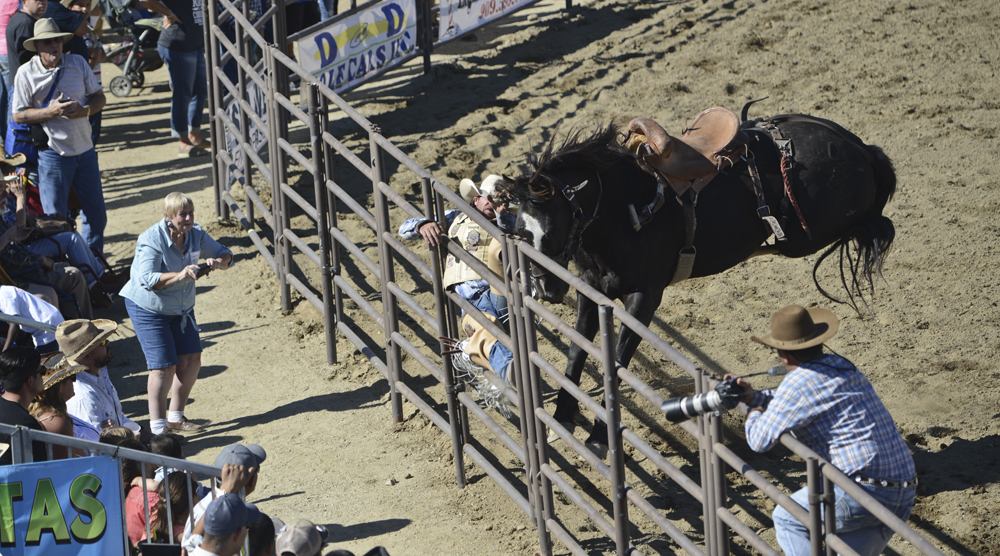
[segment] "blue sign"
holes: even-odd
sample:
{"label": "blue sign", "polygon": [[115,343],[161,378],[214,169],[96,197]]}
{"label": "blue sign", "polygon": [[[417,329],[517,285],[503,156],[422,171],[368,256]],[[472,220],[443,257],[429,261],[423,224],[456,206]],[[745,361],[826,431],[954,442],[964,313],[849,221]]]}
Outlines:
{"label": "blue sign", "polygon": [[99,556],[126,553],[123,539],[119,468],[115,460],[106,455],[47,462],[0,466],[0,553],[4,556]]}

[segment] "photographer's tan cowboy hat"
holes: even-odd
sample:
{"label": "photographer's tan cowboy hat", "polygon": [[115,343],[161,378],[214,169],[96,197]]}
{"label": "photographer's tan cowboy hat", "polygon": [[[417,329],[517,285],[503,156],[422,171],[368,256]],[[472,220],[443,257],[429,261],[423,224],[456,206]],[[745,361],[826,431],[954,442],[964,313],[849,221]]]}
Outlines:
{"label": "photographer's tan cowboy hat", "polygon": [[105,319],[88,320],[84,319],[74,319],[58,324],[55,336],[60,349],[70,363],[75,364],[77,358],[85,355],[100,343],[114,333],[118,325],[113,321]]}
{"label": "photographer's tan cowboy hat", "polygon": [[496,184],[504,179],[500,176],[490,174],[482,183],[478,188],[473,181],[468,178],[461,180],[459,188],[460,193],[465,200],[471,204],[475,197],[497,196]]}
{"label": "photographer's tan cowboy hat", "polygon": [[85,366],[72,364],[68,362],[62,353],[56,352],[53,357],[43,363],[46,368],[43,378],[43,390],[47,390],[51,387],[56,385],[63,380],[80,372],[88,369]]}
{"label": "photographer's tan cowboy hat", "polygon": [[761,338],[752,335],[751,340],[773,348],[790,351],[810,348],[822,344],[835,335],[839,327],[839,321],[835,314],[827,309],[817,308],[806,309],[797,305],[789,305],[772,314],[771,333]]}
{"label": "photographer's tan cowboy hat", "polygon": [[50,39],[61,39],[64,43],[68,37],[72,37],[74,33],[61,32],[54,20],[50,18],[44,18],[36,21],[34,25],[32,37],[24,41],[24,49],[37,52],[35,41]]}

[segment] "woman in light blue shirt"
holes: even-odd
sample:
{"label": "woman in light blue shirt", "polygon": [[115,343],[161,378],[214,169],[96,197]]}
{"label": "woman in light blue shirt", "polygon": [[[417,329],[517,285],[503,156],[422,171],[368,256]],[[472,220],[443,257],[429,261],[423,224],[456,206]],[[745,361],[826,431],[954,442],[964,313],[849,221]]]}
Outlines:
{"label": "woman in light blue shirt", "polygon": [[[232,252],[214,240],[195,223],[193,201],[181,192],[169,193],[164,202],[164,218],[139,236],[129,281],[120,292],[143,350],[150,373],[147,384],[151,432],[155,435],[171,430],[196,431],[201,428],[184,417],[184,407],[201,368],[200,331],[194,317],[195,281],[200,277],[198,261],[203,257],[207,266],[200,273],[228,269],[232,262]],[[168,390],[172,394],[168,412],[166,407]]]}

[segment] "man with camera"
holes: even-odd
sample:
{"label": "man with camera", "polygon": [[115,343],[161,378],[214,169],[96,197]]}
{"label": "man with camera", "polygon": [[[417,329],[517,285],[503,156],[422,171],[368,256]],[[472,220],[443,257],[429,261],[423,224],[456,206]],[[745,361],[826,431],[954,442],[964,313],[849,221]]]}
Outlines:
{"label": "man with camera", "polygon": [[103,236],[107,218],[97,157],[91,137],[91,128],[88,117],[104,109],[106,98],[86,59],[75,54],[63,54],[63,42],[74,34],[61,32],[53,19],[42,18],[35,23],[33,37],[24,41],[24,48],[38,54],[21,66],[13,80],[12,117],[17,124],[40,124],[31,133],[33,139],[38,138],[39,189],[44,213],[67,215],[70,189],[74,190],[82,206],[83,220],[81,234],[89,247],[100,252],[103,248]]}
{"label": "man with camera", "polygon": [[[790,305],[773,314],[771,334],[752,340],[774,349],[789,372],[776,391],[756,391],[741,378],[736,381],[748,394],[741,399],[750,409],[746,417],[745,430],[748,443],[754,451],[765,452],[777,444],[782,434],[789,432],[828,461],[901,519],[907,520],[915,503],[916,473],[912,457],[894,422],[866,377],[849,361],[839,355],[823,353],[823,343],[835,335],[839,326],[838,318],[829,310]],[[836,486],[835,490],[836,534],[862,556],[881,554],[893,533],[857,501]],[[808,528],[778,505],[773,514],[777,540],[786,555],[808,555],[811,551]],[[808,489],[804,488],[792,494],[792,500],[808,508]]]}

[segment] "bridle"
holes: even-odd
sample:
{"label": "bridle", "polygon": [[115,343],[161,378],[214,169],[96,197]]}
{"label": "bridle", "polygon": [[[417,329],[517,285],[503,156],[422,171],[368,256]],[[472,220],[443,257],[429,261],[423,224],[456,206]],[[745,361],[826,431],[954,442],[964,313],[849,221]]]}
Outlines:
{"label": "bridle", "polygon": [[[598,218],[598,214],[603,194],[603,186],[600,173],[595,171],[597,177],[598,195],[592,214],[588,217],[584,212],[575,195],[588,184],[590,180],[586,180],[575,186],[571,187],[562,183],[559,179],[548,174],[544,174],[554,185],[558,186],[565,198],[570,202],[573,213],[573,219],[567,242],[559,256],[552,258],[556,263],[562,266],[566,265],[570,257],[576,253],[582,242],[583,233],[592,222]],[[536,279],[543,276],[544,269],[537,265],[531,265],[531,276]]]}

